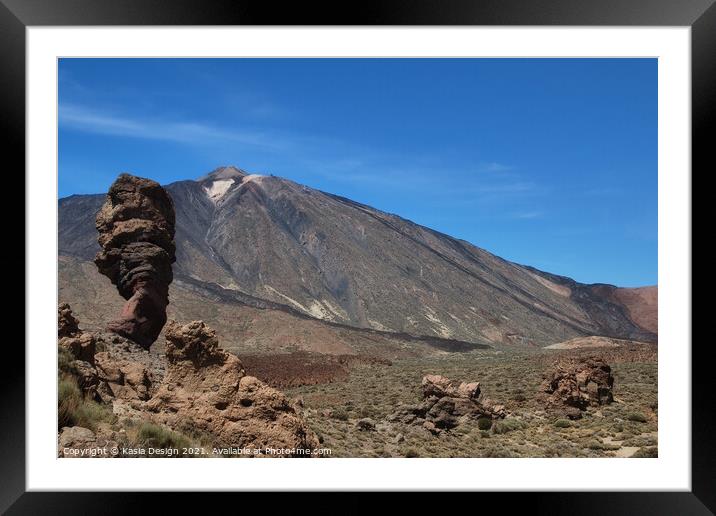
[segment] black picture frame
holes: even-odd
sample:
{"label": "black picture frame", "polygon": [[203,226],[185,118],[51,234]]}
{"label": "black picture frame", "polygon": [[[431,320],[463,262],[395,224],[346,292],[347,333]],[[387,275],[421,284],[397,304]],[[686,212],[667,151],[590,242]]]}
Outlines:
{"label": "black picture frame", "polygon": [[[462,25],[691,26],[692,53],[692,170],[700,170],[702,175],[716,169],[710,134],[714,132],[716,85],[716,7],[713,0],[447,0],[396,0],[320,3],[280,3],[233,0],[0,0],[0,119],[6,136],[1,141],[3,161],[18,187],[20,170],[25,171],[25,28],[29,26],[78,25]],[[692,346],[692,492],[535,493],[481,494],[477,510],[488,510],[488,505],[526,503],[532,514],[712,514],[716,513],[716,434],[714,389],[706,383],[712,378],[708,340]],[[4,367],[0,376],[2,403],[0,407],[0,510],[12,514],[116,514],[147,507],[146,493],[25,493],[25,354],[20,345],[4,342]],[[2,270],[19,280],[18,270],[33,274],[25,267],[24,226],[13,225],[14,253],[1,253]],[[185,510],[190,508],[186,494],[162,493],[164,506],[178,504]],[[18,207],[3,201],[4,221],[18,220]],[[444,504],[443,497],[420,496],[424,511],[431,503]],[[214,504],[234,495],[212,495]],[[16,296],[14,304],[16,311],[25,309]],[[686,347],[692,343],[670,343]]]}

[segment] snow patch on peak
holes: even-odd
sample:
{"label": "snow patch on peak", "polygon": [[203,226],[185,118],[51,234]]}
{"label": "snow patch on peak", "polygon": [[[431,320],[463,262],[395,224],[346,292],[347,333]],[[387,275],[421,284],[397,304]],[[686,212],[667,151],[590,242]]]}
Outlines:
{"label": "snow patch on peak", "polygon": [[234,179],[224,179],[220,180],[217,180],[210,183],[206,186],[203,187],[205,191],[210,200],[216,204],[226,193],[229,189],[234,183]]}
{"label": "snow patch on peak", "polygon": [[253,182],[260,182],[260,180],[266,176],[259,174],[252,174],[245,176],[242,181],[242,185],[244,183]]}

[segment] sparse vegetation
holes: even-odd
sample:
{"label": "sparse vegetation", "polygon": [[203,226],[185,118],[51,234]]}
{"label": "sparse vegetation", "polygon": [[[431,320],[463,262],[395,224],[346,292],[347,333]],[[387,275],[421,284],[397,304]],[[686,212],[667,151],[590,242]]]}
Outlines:
{"label": "sparse vegetation", "polygon": [[[640,446],[642,451],[657,446],[657,420],[650,407],[657,399],[655,362],[618,362],[611,364],[616,377],[615,392],[621,402],[589,409],[581,420],[569,421],[544,412],[546,406],[536,399],[545,364],[550,363],[554,355],[540,350],[453,352],[431,357],[394,360],[392,366],[356,364],[344,381],[285,389],[287,395],[304,399],[303,414],[308,423],[323,439],[322,445],[332,450],[331,457],[570,457],[613,457],[621,447]],[[425,374],[441,374],[457,381],[480,381],[483,394],[493,400],[505,403],[510,414],[505,420],[496,420],[486,429],[489,420],[474,420],[434,436],[419,425],[388,424],[374,432],[360,432],[356,427],[357,420],[368,415],[377,422],[385,421],[401,404],[414,405],[421,400],[420,381]],[[631,420],[632,413],[649,414],[644,422]],[[518,401],[522,393],[525,401]],[[395,439],[400,433],[403,440]]]}
{"label": "sparse vegetation", "polygon": [[136,444],[149,447],[160,448],[176,448],[181,449],[185,447],[190,448],[193,442],[187,437],[182,434],[172,431],[162,426],[147,422],[142,422],[138,429],[136,436]]}
{"label": "sparse vegetation", "polygon": [[80,426],[91,430],[95,430],[100,422],[112,423],[116,419],[109,407],[85,398],[82,393],[74,378],[68,375],[63,375],[60,380],[58,386],[58,428],[69,426]]}
{"label": "sparse vegetation", "polygon": [[657,447],[644,447],[646,448],[641,448],[634,453],[633,458],[658,458],[658,451]]}
{"label": "sparse vegetation", "polygon": [[493,427],[492,431],[496,434],[503,434],[517,430],[522,429],[525,425],[522,421],[512,418],[507,418],[505,419],[496,421]]}
{"label": "sparse vegetation", "polygon": [[489,430],[492,426],[492,422],[491,418],[484,417],[479,419],[478,420],[477,425],[480,430],[485,430],[483,431]]}
{"label": "sparse vegetation", "polygon": [[643,413],[639,412],[634,412],[627,415],[626,419],[630,421],[642,423],[646,423],[647,422],[647,418]]}

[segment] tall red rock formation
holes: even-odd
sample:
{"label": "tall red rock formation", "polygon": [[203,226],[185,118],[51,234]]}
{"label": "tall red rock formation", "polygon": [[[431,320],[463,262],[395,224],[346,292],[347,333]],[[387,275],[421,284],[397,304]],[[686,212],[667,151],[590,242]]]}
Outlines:
{"label": "tall red rock formation", "polygon": [[175,260],[175,214],[173,201],[167,192],[155,181],[122,173],[109,189],[105,202],[96,217],[96,228],[99,233],[98,242],[101,248],[95,259],[95,263],[102,274],[108,277],[127,301],[118,319],[109,323],[108,330],[130,339],[148,349],[157,338],[167,320],[168,288],[173,279],[172,264]]}

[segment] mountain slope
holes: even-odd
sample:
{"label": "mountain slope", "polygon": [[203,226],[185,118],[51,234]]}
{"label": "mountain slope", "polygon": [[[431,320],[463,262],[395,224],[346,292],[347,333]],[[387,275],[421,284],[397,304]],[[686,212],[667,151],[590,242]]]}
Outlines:
{"label": "mountain slope", "polygon": [[[166,187],[174,200],[177,213],[177,277],[282,304],[316,318],[349,326],[480,343],[546,345],[590,334],[654,342],[656,325],[645,321],[656,316],[639,309],[639,296],[628,296],[614,286],[599,288],[509,262],[470,244],[356,202],[306,187],[280,177],[252,175],[232,167],[222,167],[196,181],[175,182]],[[61,198],[59,205],[59,253],[91,261],[97,249],[94,216],[104,200],[104,195]]]}

